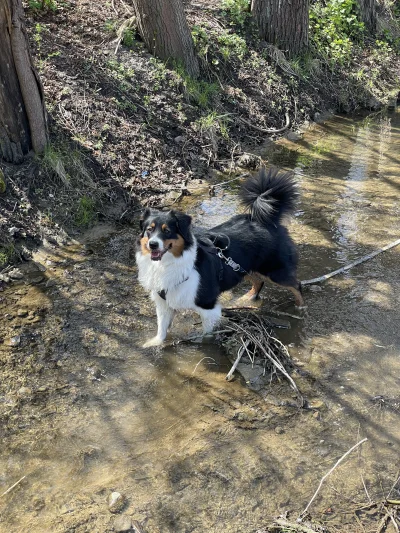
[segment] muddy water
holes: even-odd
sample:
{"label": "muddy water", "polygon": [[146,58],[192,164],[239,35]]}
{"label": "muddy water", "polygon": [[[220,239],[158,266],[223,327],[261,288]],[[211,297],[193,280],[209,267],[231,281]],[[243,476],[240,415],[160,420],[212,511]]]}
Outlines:
{"label": "muddy water", "polygon": [[[257,394],[247,388],[243,380],[224,381],[229,365],[222,350],[214,344],[179,344],[160,351],[145,351],[139,347],[155,329],[155,313],[136,281],[131,251],[135,231],[111,232],[104,226],[88,237],[84,244],[43,249],[25,269],[23,280],[1,294],[0,358],[1,385],[0,530],[6,532],[113,532],[116,518],[108,509],[107,498],[115,490],[126,498],[122,513],[137,521],[145,532],[256,532],[285,510],[295,518],[307,504],[323,476],[343,453],[364,436],[369,440],[330,476],[310,510],[314,517],[351,533],[375,526],[376,517],[353,513],[358,504],[385,498],[400,470],[400,386],[399,249],[393,249],[319,287],[306,289],[307,313],[288,319],[291,329],[277,332],[300,363],[296,380],[312,408],[299,411],[285,382],[275,384]],[[400,115],[392,114],[387,117],[361,118],[336,117],[306,133],[298,143],[284,142],[261,153],[271,162],[296,171],[302,191],[301,205],[289,228],[301,251],[300,279],[306,279],[329,272],[399,237],[399,175]],[[227,218],[238,209],[234,187],[211,197],[190,198],[187,207],[200,223],[211,226]],[[265,288],[260,313],[270,314],[272,308],[295,315],[288,293],[273,286]],[[179,318],[175,328],[176,338],[190,333],[199,320],[189,314]],[[1,495],[24,475],[24,479],[6,495]],[[392,497],[400,498],[399,489],[394,489]]]}

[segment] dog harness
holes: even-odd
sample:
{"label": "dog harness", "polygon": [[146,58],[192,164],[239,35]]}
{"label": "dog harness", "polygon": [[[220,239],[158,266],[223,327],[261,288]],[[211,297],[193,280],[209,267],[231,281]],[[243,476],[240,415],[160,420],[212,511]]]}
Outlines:
{"label": "dog harness", "polygon": [[[196,243],[199,247],[206,252],[218,256],[221,260],[219,274],[219,281],[221,281],[223,277],[223,260],[226,265],[232,268],[235,272],[239,272],[241,274],[249,274],[241,265],[237,263],[230,257],[226,257],[223,252],[227,250],[230,244],[230,240],[228,236],[222,235],[228,239],[228,243],[225,248],[221,248],[215,245],[216,240],[219,235],[216,236],[213,242],[209,239],[210,244],[206,244],[201,242]],[[166,299],[167,290],[164,289],[156,293],[164,300]],[[185,282],[190,278],[187,277],[175,286],[176,287]]]}

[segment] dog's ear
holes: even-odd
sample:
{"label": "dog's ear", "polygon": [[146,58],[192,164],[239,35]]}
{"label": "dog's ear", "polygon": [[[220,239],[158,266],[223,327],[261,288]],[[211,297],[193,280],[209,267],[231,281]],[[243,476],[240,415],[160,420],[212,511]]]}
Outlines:
{"label": "dog's ear", "polygon": [[139,222],[140,226],[140,230],[143,231],[144,225],[145,220],[148,218],[151,213],[151,210],[148,208],[146,208],[141,214]]}
{"label": "dog's ear", "polygon": [[189,216],[189,215],[171,210],[168,214],[176,220],[179,233],[183,236],[185,240],[190,241],[189,230],[192,220],[191,216]]}

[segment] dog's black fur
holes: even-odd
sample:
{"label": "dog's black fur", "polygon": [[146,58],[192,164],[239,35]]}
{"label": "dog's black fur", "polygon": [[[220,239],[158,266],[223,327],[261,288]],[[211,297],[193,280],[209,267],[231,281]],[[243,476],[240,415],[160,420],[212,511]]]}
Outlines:
{"label": "dog's black fur", "polygon": [[[193,230],[199,244],[196,263],[196,268],[204,282],[200,287],[197,297],[196,305],[208,309],[213,308],[220,293],[236,286],[246,274],[257,274],[263,277],[267,277],[277,284],[293,289],[298,305],[302,304],[300,295],[301,289],[296,275],[298,259],[297,250],[286,228],[281,222],[283,217],[294,210],[297,197],[297,188],[291,173],[278,173],[277,169],[272,169],[267,173],[263,167],[258,176],[249,178],[241,188],[240,195],[243,204],[250,210],[250,214],[236,215],[226,222],[207,231]],[[205,238],[215,242],[220,248],[224,248],[229,240],[229,248],[223,252],[225,256],[229,256],[247,272],[236,272],[222,260],[222,274],[221,270],[221,258],[207,251]]]}

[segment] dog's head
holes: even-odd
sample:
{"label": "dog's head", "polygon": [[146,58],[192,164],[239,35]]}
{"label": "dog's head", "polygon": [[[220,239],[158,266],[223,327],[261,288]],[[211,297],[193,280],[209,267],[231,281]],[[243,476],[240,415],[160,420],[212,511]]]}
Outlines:
{"label": "dog's head", "polygon": [[147,209],[142,214],[140,221],[141,234],[140,243],[141,253],[145,255],[150,254],[152,261],[160,261],[164,255],[168,252],[176,257],[180,257],[183,253],[185,249],[189,248],[193,243],[193,237],[190,229],[191,221],[191,217],[183,213],[173,211],[163,212]]}

